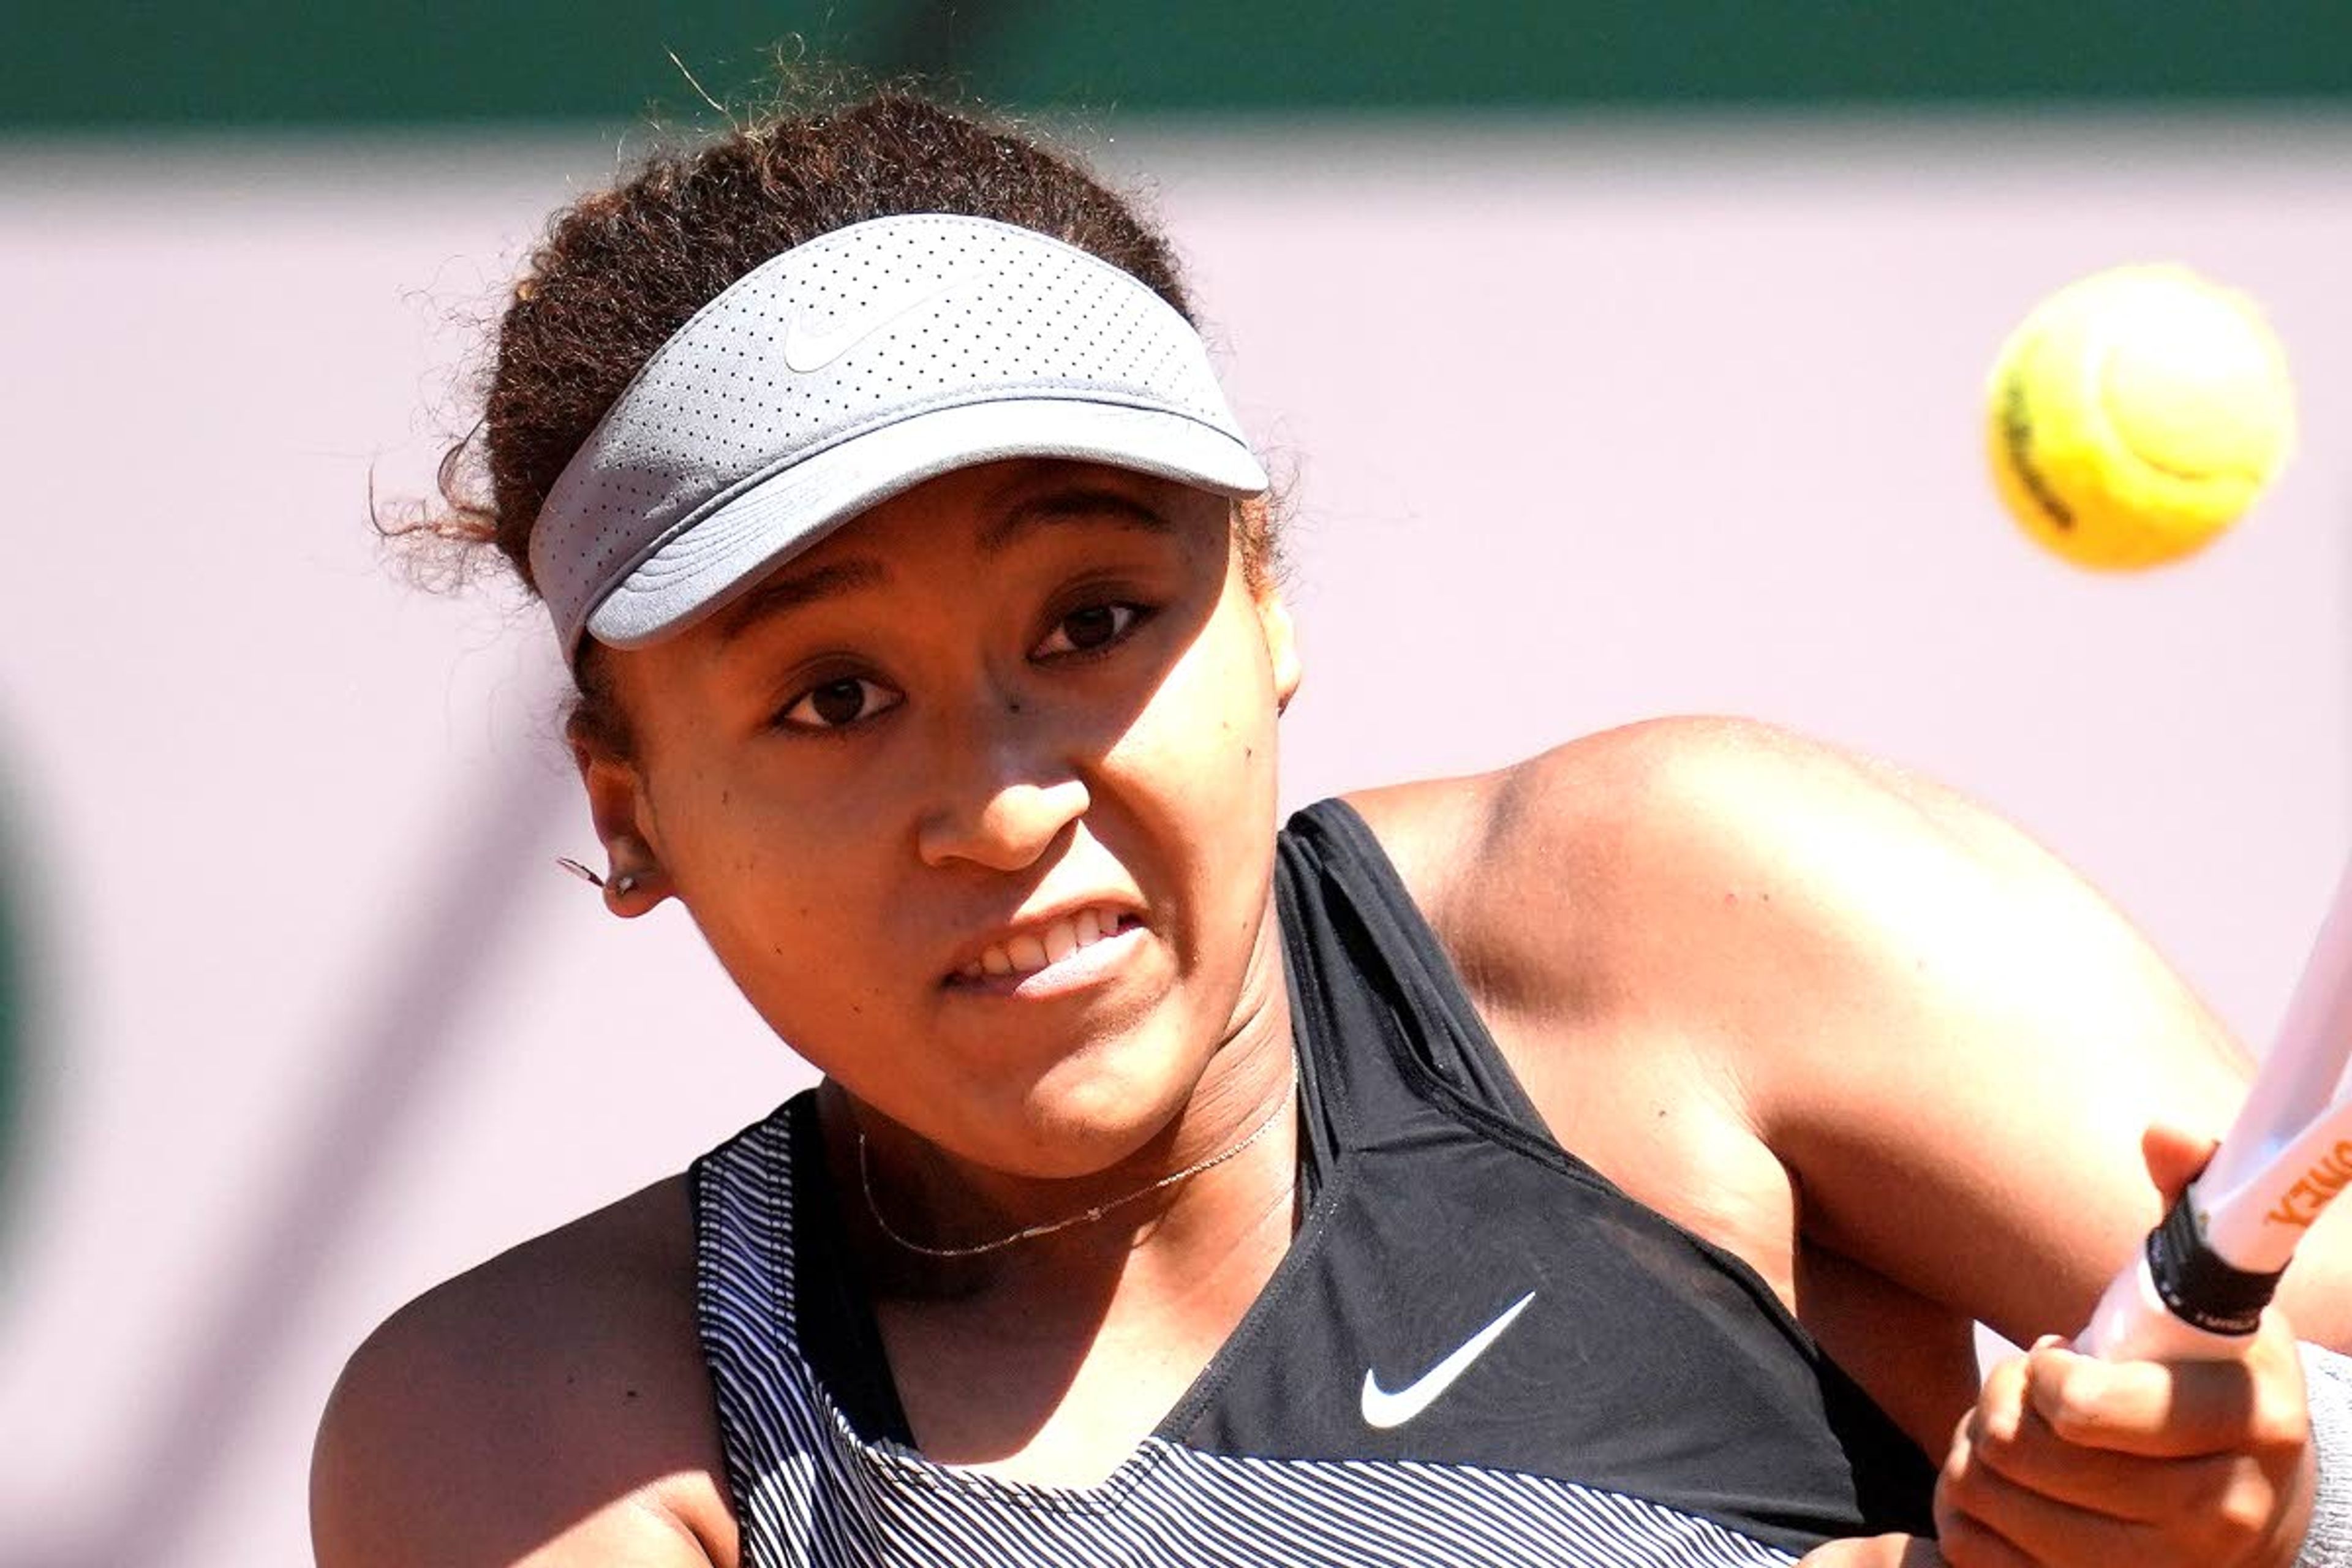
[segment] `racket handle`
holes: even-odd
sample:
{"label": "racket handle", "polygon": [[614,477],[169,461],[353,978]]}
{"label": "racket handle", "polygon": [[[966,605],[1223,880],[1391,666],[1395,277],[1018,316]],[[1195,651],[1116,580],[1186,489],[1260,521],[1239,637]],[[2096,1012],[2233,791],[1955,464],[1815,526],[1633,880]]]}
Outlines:
{"label": "racket handle", "polygon": [[2106,1360],[2214,1361],[2237,1358],[2250,1342],[2280,1278],[2280,1272],[2251,1273],[2228,1264],[2207,1246],[2197,1218],[2193,1184],[2150,1234],[2136,1263],[2111,1281],[2074,1348]]}

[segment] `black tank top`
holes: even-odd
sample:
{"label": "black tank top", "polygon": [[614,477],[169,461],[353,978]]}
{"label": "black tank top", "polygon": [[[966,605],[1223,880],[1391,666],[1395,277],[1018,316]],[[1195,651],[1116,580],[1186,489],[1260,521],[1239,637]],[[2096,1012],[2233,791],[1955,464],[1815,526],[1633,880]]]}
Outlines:
{"label": "black tank top", "polygon": [[803,1095],[697,1163],[699,1319],[747,1563],[1286,1564],[1529,1563],[1574,1565],[1779,1563],[1831,1536],[1928,1531],[1934,1467],[1820,1350],[1747,1265],[1633,1201],[1549,1138],[1381,847],[1350,807],[1328,801],[1299,813],[1281,835],[1276,888],[1300,1063],[1306,1221],[1260,1297],[1189,1392],[1110,1477],[1092,1488],[1044,1487],[930,1463],[914,1448],[867,1307],[844,1249],[812,1096]]}

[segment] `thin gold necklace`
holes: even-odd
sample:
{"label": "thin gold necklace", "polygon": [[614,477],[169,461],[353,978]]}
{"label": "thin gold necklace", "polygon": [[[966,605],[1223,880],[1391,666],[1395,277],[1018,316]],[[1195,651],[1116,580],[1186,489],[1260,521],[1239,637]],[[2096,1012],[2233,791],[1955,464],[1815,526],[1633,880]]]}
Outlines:
{"label": "thin gold necklace", "polygon": [[944,1247],[930,1246],[907,1237],[891,1226],[882,1213],[872,1184],[867,1137],[862,1126],[858,1129],[857,1152],[860,1180],[866,1205],[876,1226],[889,1241],[907,1250],[933,1259],[954,1260],[985,1255],[1027,1241],[1095,1221],[1125,1205],[1197,1175],[1236,1157],[1261,1140],[1275,1125],[1296,1095],[1298,1080],[1295,1071],[1289,1089],[1278,1104],[1242,1140],[1223,1151],[1115,1199],[1111,1199],[1059,1220],[1026,1226],[1006,1236],[976,1245]]}

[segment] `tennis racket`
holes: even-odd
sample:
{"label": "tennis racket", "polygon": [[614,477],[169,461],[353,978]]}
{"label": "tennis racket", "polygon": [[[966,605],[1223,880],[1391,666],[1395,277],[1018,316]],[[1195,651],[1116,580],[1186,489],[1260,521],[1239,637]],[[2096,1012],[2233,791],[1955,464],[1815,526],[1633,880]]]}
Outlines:
{"label": "tennis racket", "polygon": [[2147,1238],[2139,1258],[2109,1285],[2075,1347],[2105,1359],[2220,1360],[2238,1356],[2312,1221],[2352,1182],[2352,865],[2347,865],[2273,1046],[2231,1129],[2208,1163]]}

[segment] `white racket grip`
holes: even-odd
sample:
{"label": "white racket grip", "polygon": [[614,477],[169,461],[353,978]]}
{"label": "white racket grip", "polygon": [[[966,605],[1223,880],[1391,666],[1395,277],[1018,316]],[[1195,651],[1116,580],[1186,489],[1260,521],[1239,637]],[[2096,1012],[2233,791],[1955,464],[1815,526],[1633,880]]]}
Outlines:
{"label": "white racket grip", "polygon": [[2208,1332],[2185,1321],[2168,1309],[2156,1287],[2148,1259],[2143,1251],[2133,1267],[2118,1274],[2107,1287],[2085,1328],[2074,1339],[2074,1349],[2106,1361],[2147,1360],[2178,1362],[2231,1360],[2242,1355],[2251,1335]]}

